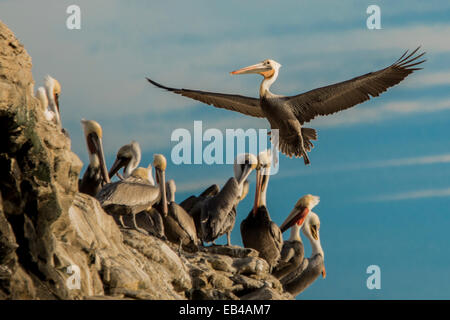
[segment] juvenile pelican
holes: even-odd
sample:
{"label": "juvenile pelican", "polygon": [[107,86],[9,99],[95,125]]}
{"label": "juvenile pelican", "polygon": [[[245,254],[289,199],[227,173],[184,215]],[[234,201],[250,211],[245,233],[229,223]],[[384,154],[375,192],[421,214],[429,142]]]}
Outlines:
{"label": "juvenile pelican", "polygon": [[311,195],[306,195],[298,200],[294,208],[286,219],[281,225],[280,230],[283,232],[290,227],[291,231],[290,237],[288,241],[284,241],[282,250],[280,260],[273,272],[273,275],[279,279],[282,279],[283,277],[299,268],[303,261],[304,257],[304,247],[299,233],[307,215],[320,201],[319,197]]}
{"label": "juvenile pelican", "polygon": [[61,86],[59,82],[55,79],[48,75],[47,75],[44,80],[44,85],[49,104],[49,108],[50,110],[54,115],[54,120],[57,125],[61,127],[62,127],[62,125],[60,115],[59,99],[61,92]]}
{"label": "juvenile pelican", "polygon": [[192,195],[181,202],[180,206],[184,208],[189,214],[193,208],[199,203],[203,201],[208,197],[217,195],[219,193],[220,189],[218,185],[217,184],[213,184],[202,192],[199,196]]}
{"label": "juvenile pelican", "polygon": [[318,116],[329,115],[347,109],[379,95],[386,90],[400,82],[415,70],[419,70],[422,68],[412,68],[426,60],[417,61],[424,53],[414,56],[418,48],[408,55],[408,50],[394,63],[386,68],[373,72],[342,82],[312,90],[295,96],[283,96],[274,94],[269,91],[270,87],[277,79],[281,65],[276,61],[269,59],[265,60],[260,63],[231,72],[231,74],[261,74],[264,78],[259,89],[259,99],[245,96],[186,89],[177,89],[164,86],[148,78],[149,82],[158,87],[213,106],[239,112],[254,117],[266,117],[272,129],[279,129],[279,140],[274,143],[286,156],[304,157],[305,165],[310,163],[307,153],[313,146],[311,140],[317,140],[316,130],[308,128],[302,128],[303,124]]}
{"label": "juvenile pelican", "polygon": [[217,195],[206,199],[202,204],[201,213],[201,231],[202,241],[214,243],[215,239],[227,233],[227,245],[231,245],[230,235],[235,223],[236,215],[236,207],[239,201],[245,197],[245,182],[252,170],[256,168],[257,164],[257,158],[252,154],[239,154],[235,160],[234,167],[234,177],[229,179]]}
{"label": "juvenile pelican", "polygon": [[258,166],[256,169],[256,185],[254,205],[247,218],[241,222],[240,229],[244,247],[248,248],[252,248],[259,251],[259,255],[267,261],[271,269],[277,264],[283,244],[282,234],[279,228],[271,219],[266,206],[266,195],[268,183],[270,175],[270,169],[271,163],[269,151],[263,151],[258,156]]}
{"label": "juvenile pelican", "polygon": [[295,296],[301,293],[315,281],[321,274],[324,279],[326,277],[326,273],[324,263],[324,253],[320,241],[320,236],[319,232],[320,226],[320,220],[317,214],[311,211],[306,218],[302,227],[302,231],[306,237],[310,240],[312,251],[310,258],[305,258],[298,269],[282,278],[281,282],[285,290]]}
{"label": "juvenile pelican", "polygon": [[[129,177],[135,168],[137,168],[141,160],[141,149],[139,143],[135,141],[132,142],[123,146],[118,150],[115,161],[110,169],[109,173],[109,177],[112,178],[116,174],[122,179]],[[123,167],[123,177],[117,172]],[[152,176],[150,175],[150,184],[154,185],[154,181]],[[151,174],[151,169],[149,173]]]}
{"label": "juvenile pelican", "polygon": [[137,226],[135,215],[141,211],[148,210],[154,205],[160,201],[162,202],[162,209],[163,215],[167,215],[167,202],[165,186],[165,179],[166,159],[161,155],[155,155],[153,163],[155,169],[158,186],[151,185],[150,178],[150,168],[136,168],[129,177],[123,180],[105,185],[100,191],[97,197],[105,211],[111,214],[119,216],[120,222],[124,228],[125,226],[121,217],[125,215],[132,215],[133,222],[133,226],[136,230],[147,233]]}
{"label": "juvenile pelican", "polygon": [[220,190],[219,186],[217,184],[213,184],[205,190],[198,196],[193,195],[182,201],[180,205],[193,219],[196,229],[197,234],[197,238],[202,242],[201,223],[201,211],[203,204],[205,200],[218,194]]}
{"label": "juvenile pelican", "polygon": [[95,197],[104,184],[110,183],[109,175],[107,170],[103,151],[102,140],[102,129],[99,123],[93,120],[88,120],[82,119],[81,122],[83,129],[89,155],[89,165],[84,174],[79,184],[79,191],[92,196]]}
{"label": "juvenile pelican", "polygon": [[197,247],[199,241],[198,241],[196,229],[193,219],[182,207],[175,202],[176,185],[174,180],[169,180],[166,185],[168,203],[168,213],[163,218],[165,234],[168,240],[180,245],[180,251],[182,246],[193,246]]}
{"label": "juvenile pelican", "polygon": [[55,118],[55,113],[54,113],[48,109],[48,100],[45,88],[43,87],[39,87],[37,90],[35,97],[40,101],[41,109],[43,113],[46,120],[49,121],[53,121]]}

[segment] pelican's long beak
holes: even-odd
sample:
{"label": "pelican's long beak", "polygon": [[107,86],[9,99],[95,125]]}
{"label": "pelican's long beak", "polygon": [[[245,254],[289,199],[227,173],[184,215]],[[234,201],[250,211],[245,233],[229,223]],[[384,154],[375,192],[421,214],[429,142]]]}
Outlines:
{"label": "pelican's long beak", "polygon": [[261,171],[259,167],[256,171],[256,181],[255,196],[253,210],[253,215],[256,215],[256,213],[259,207],[260,197],[261,192],[262,180]]}
{"label": "pelican's long beak", "polygon": [[159,184],[159,186],[161,194],[161,200],[162,204],[163,216],[166,217],[168,212],[167,200],[166,187],[165,175],[165,171],[164,171],[157,167],[155,167],[157,183]]}
{"label": "pelican's long beak", "polygon": [[100,163],[101,175],[102,173],[103,179],[106,184],[111,182],[110,181],[109,175],[108,173],[105,159],[104,154],[102,143],[102,139],[100,138],[98,138],[97,156],[98,156]]}
{"label": "pelican's long beak", "polygon": [[310,211],[307,207],[302,207],[300,208],[294,208],[288,217],[282,224],[280,228],[281,231],[284,232],[294,225],[294,224],[298,224],[300,226],[303,224],[306,217]]}
{"label": "pelican's long beak", "polygon": [[129,161],[128,159],[122,158],[116,158],[116,159],[109,171],[109,177],[110,179],[122,168],[127,166]]}
{"label": "pelican's long beak", "polygon": [[230,72],[230,74],[234,75],[239,74],[255,74],[265,72],[272,70],[272,68],[270,65],[266,65],[262,62],[257,64],[242,68],[241,69]]}
{"label": "pelican's long beak", "polygon": [[325,266],[324,266],[322,271],[321,274],[322,272],[322,277],[325,278],[326,278],[326,273]]}

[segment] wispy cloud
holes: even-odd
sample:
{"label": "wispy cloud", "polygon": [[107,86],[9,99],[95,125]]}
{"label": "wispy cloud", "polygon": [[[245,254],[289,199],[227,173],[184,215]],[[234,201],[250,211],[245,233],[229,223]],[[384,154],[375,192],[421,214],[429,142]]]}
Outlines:
{"label": "wispy cloud", "polygon": [[375,202],[397,201],[406,200],[421,199],[425,198],[446,197],[450,197],[450,186],[449,188],[439,189],[431,189],[412,191],[387,195],[383,195],[365,199],[366,201]]}
{"label": "wispy cloud", "polygon": [[318,118],[314,123],[319,127],[328,127],[347,126],[366,123],[371,123],[393,118],[420,113],[428,113],[442,111],[450,109],[450,99],[443,99],[441,100],[424,100],[420,101],[414,100],[392,102],[382,105],[358,107],[344,111],[335,115],[328,117]]}
{"label": "wispy cloud", "polygon": [[450,85],[450,71],[436,71],[438,72],[419,73],[408,82],[407,81],[406,86],[411,87],[422,87],[427,86],[446,85]]}
{"label": "wispy cloud", "polygon": [[322,167],[316,167],[306,171],[292,170],[280,170],[279,174],[274,175],[274,178],[281,178],[301,176],[306,175],[325,174],[333,172],[344,172],[351,171],[368,169],[387,168],[396,167],[413,166],[432,165],[450,163],[450,154],[441,154],[437,155],[433,155],[418,157],[412,157],[368,162],[360,163],[362,162],[348,164]]}

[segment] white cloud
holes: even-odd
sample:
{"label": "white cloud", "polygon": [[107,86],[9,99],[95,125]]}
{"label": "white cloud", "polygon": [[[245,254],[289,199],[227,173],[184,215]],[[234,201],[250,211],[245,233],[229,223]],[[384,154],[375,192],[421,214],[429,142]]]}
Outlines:
{"label": "white cloud", "polygon": [[328,127],[347,126],[365,123],[371,123],[393,118],[420,113],[428,113],[442,111],[450,109],[450,99],[444,99],[440,100],[424,100],[420,101],[414,100],[390,102],[382,105],[366,106],[362,106],[350,109],[328,117],[320,117],[313,121],[317,127]]}
{"label": "white cloud", "polygon": [[432,189],[412,191],[405,192],[388,195],[384,195],[371,198],[366,200],[371,201],[378,202],[395,201],[408,200],[428,198],[443,197],[450,197],[450,188],[446,188],[442,189]]}
{"label": "white cloud", "polygon": [[450,85],[450,71],[439,71],[437,72],[419,73],[414,77],[412,77],[410,81],[406,84],[406,86],[415,88],[419,88],[427,86],[446,85]]}

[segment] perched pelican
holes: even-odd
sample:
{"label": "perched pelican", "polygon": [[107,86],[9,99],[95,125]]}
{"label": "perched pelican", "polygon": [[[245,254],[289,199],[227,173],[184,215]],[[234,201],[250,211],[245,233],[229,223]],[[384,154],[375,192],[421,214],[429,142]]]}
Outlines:
{"label": "perched pelican", "polygon": [[35,97],[40,101],[41,107],[44,114],[45,119],[48,121],[53,121],[55,117],[55,113],[54,113],[48,109],[48,100],[45,88],[43,87],[39,87],[37,90]]}
{"label": "perched pelican", "polygon": [[311,211],[306,218],[301,230],[310,241],[312,249],[311,257],[304,259],[300,267],[295,271],[287,275],[280,280],[285,290],[295,296],[301,293],[308,287],[321,275],[325,278],[326,276],[326,272],[324,264],[324,253],[320,241],[319,228],[320,230],[320,221],[318,215]]}
{"label": "perched pelican", "polygon": [[181,249],[182,245],[186,246],[191,245],[197,247],[199,241],[198,241],[196,229],[193,219],[182,207],[175,202],[176,185],[174,180],[169,180],[166,185],[168,204],[168,208],[167,215],[163,217],[165,235],[169,241],[179,244]]}
{"label": "perched pelican", "polygon": [[135,215],[140,212],[149,209],[161,200],[163,215],[167,215],[167,202],[165,186],[165,178],[166,160],[164,156],[160,155],[154,155],[154,159],[153,164],[155,169],[158,186],[152,186],[150,180],[151,168],[136,168],[129,177],[123,180],[105,185],[100,191],[97,196],[104,210],[109,213],[114,215],[118,215],[121,225],[125,227],[122,216],[127,215],[132,215],[133,228],[144,233],[148,233],[137,226]]}
{"label": "perched pelican", "polygon": [[201,228],[201,210],[203,203],[207,198],[215,196],[219,193],[220,189],[217,184],[213,184],[205,190],[198,196],[193,195],[182,201],[179,205],[193,218],[195,225],[197,234],[197,238],[201,241],[202,237]]}
{"label": "perched pelican", "polygon": [[[141,158],[141,149],[139,143],[133,140],[132,142],[123,146],[118,150],[115,161],[110,169],[109,173],[109,177],[112,178],[116,174],[122,179],[129,177],[135,168],[137,168],[140,162]],[[154,185],[154,181],[150,171],[150,184]],[[117,172],[123,167],[123,177]]]}
{"label": "perched pelican", "polygon": [[257,158],[252,154],[241,154],[236,157],[234,165],[234,177],[230,178],[216,196],[207,198],[202,204],[201,213],[201,240],[207,242],[213,242],[223,234],[227,234],[227,245],[231,245],[230,235],[235,223],[236,215],[236,207],[238,203],[246,194],[245,182],[252,170],[256,168],[257,164]]}
{"label": "perched pelican", "polygon": [[54,114],[54,119],[55,123],[61,127],[62,125],[60,116],[59,97],[61,93],[61,86],[59,82],[55,79],[48,75],[47,75],[44,80],[44,84],[48,100],[49,106],[50,111]]}
{"label": "perched pelican", "polygon": [[316,130],[308,128],[302,128],[303,124],[320,115],[328,115],[354,106],[380,94],[400,82],[414,71],[422,68],[411,68],[426,61],[416,61],[425,54],[414,55],[420,47],[409,54],[407,50],[396,62],[386,68],[373,72],[342,82],[312,90],[295,96],[283,96],[274,94],[269,91],[270,87],[277,79],[281,65],[276,61],[268,59],[254,65],[231,72],[231,74],[259,74],[264,77],[259,90],[259,99],[245,96],[166,87],[148,78],[149,82],[158,87],[213,106],[239,112],[250,116],[267,118],[272,129],[279,129],[279,141],[274,141],[280,150],[288,156],[304,157],[305,165],[310,163],[307,153],[313,146],[311,140],[317,140]]}
{"label": "perched pelican", "polygon": [[280,230],[283,232],[290,227],[291,231],[290,237],[288,241],[284,241],[282,250],[280,260],[273,272],[273,275],[279,279],[299,268],[303,261],[304,257],[304,247],[299,233],[305,219],[308,214],[320,201],[319,197],[311,195],[306,195],[299,199],[290,214],[282,224]]}
{"label": "perched pelican", "polygon": [[248,248],[252,248],[259,251],[259,255],[267,261],[271,269],[277,264],[283,244],[282,234],[279,228],[271,219],[266,206],[266,195],[268,183],[270,175],[270,169],[271,163],[269,151],[263,151],[258,156],[258,165],[256,175],[256,185],[254,205],[247,218],[241,222],[240,229],[244,247]]}
{"label": "perched pelican", "polygon": [[89,165],[84,174],[79,184],[79,191],[81,192],[95,197],[103,185],[110,182],[103,151],[102,140],[102,129],[99,123],[95,121],[82,119],[81,121],[87,145],[89,156]]}
{"label": "perched pelican", "polygon": [[220,189],[218,185],[217,184],[213,184],[205,190],[198,196],[193,195],[187,198],[180,203],[180,206],[184,209],[189,213],[198,203],[203,201],[204,200],[208,197],[217,195],[219,193]]}

